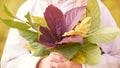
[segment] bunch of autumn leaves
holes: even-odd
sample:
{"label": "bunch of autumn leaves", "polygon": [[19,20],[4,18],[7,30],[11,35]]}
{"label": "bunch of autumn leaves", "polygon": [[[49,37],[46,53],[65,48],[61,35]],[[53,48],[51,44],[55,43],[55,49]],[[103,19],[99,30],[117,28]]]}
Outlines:
{"label": "bunch of autumn leaves", "polygon": [[[56,7],[52,5],[49,5],[46,9],[46,10],[44,14],[45,19],[48,27],[42,27],[41,25],[40,30],[41,34],[42,33],[39,40],[39,43],[44,45],[48,48],[50,48],[56,51],[61,53],[68,59],[73,61],[77,63],[85,63],[86,61],[86,59],[79,50],[80,46],[83,45],[85,45],[83,44],[87,42],[84,42],[84,38],[87,38],[88,36],[88,32],[90,28],[91,23],[90,22],[91,17],[85,17],[86,11],[86,6],[85,6],[74,8],[68,11],[64,14],[63,14],[61,10]],[[73,54],[69,49],[69,48],[71,49],[73,49]],[[68,55],[65,55],[68,53],[72,54],[70,55],[72,56]],[[66,50],[67,51],[70,51],[68,52],[64,52],[66,51],[64,49],[66,49]],[[75,46],[78,49],[74,49]],[[77,42],[77,47],[76,45]],[[64,44],[68,44],[66,45]],[[62,45],[63,47],[61,47]],[[67,46],[65,47],[63,46]],[[65,48],[68,48],[68,49],[67,49]],[[70,44],[71,43],[73,44]],[[71,57],[68,57],[69,56]]]}
{"label": "bunch of autumn leaves", "polygon": [[47,7],[45,12],[44,14],[46,22],[48,26],[48,28],[46,27],[42,27],[41,25],[40,30],[40,32],[43,34],[40,36],[39,43],[41,43],[47,46],[48,47],[54,47],[58,45],[61,45],[67,43],[80,43],[82,45],[84,40],[82,39],[88,36],[87,33],[90,27],[90,23],[88,23],[90,19],[90,17],[87,17],[83,18],[83,17],[85,13],[86,8],[85,6],[74,8],[68,11],[64,14],[63,14],[61,10],[60,10],[56,7],[52,5],[51,5]]}
{"label": "bunch of autumn leaves", "polygon": [[[46,9],[44,15],[44,17],[46,21],[48,27],[49,28],[40,26],[40,32],[42,33],[40,37],[38,42],[41,44],[45,45],[48,49],[50,48],[60,53],[70,60],[74,61],[74,62],[82,64],[85,63],[90,65],[94,65],[98,63],[99,63],[100,58],[101,54],[101,50],[100,49],[98,45],[97,47],[97,43],[105,43],[110,41],[114,39],[120,32],[119,28],[113,27],[109,27],[99,28],[100,24],[100,20],[99,9],[97,9],[92,11],[90,11],[95,13],[93,13],[92,17],[86,17],[86,6],[84,6],[73,8],[65,13],[64,15],[61,10],[56,7],[52,5],[49,5]],[[91,19],[97,20],[95,22],[91,21]],[[99,12],[94,12],[94,11],[98,10],[97,11]],[[114,31],[109,31],[112,30],[113,30],[114,28]],[[93,0],[89,1],[92,2]],[[98,7],[97,3],[96,6]],[[96,16],[93,15],[97,14],[96,15]],[[94,29],[91,28],[94,27]],[[98,17],[97,15],[98,13]]]}

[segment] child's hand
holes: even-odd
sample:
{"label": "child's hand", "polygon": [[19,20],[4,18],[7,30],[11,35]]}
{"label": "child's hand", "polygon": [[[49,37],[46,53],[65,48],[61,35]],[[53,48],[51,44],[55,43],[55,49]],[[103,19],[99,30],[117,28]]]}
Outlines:
{"label": "child's hand", "polygon": [[50,55],[42,60],[41,61],[39,64],[39,67],[37,68],[81,68],[83,67],[79,64],[77,64],[68,60],[65,58],[60,54],[56,52],[52,52]]}

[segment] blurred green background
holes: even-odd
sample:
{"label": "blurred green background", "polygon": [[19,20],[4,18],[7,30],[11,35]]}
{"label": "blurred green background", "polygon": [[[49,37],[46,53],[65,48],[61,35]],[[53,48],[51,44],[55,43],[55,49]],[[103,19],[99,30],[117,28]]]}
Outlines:
{"label": "blurred green background", "polygon": [[[120,0],[102,0],[104,4],[108,7],[113,16],[116,21],[116,22],[120,28],[120,8],[119,3],[120,5]],[[0,17],[5,18],[10,18],[8,17],[7,16],[4,12],[3,10],[3,6],[2,6],[4,2],[5,2],[10,10],[11,12],[12,10],[13,14],[15,14],[17,10],[17,8],[26,0],[9,0],[3,1],[5,0],[0,0]],[[0,59],[3,51],[4,46],[7,36],[9,29],[9,27],[8,27],[3,23],[0,21]]]}

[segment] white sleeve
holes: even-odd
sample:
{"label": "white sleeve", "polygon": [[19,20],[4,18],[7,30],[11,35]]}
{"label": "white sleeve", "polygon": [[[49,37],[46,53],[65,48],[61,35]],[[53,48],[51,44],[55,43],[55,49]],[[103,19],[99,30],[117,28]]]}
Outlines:
{"label": "white sleeve", "polygon": [[[8,36],[4,49],[1,61],[1,68],[36,68],[36,65],[40,58],[39,57],[35,57],[31,55],[29,51],[25,48],[24,49],[24,44],[25,46],[28,42],[20,36],[17,30],[18,29],[15,29],[11,28],[9,32]],[[24,15],[31,9],[33,5],[35,0],[31,0],[27,1],[18,9],[17,16],[23,20],[25,20]]]}
{"label": "white sleeve", "polygon": [[32,56],[28,50],[24,48],[24,45],[27,44],[27,41],[20,36],[19,35],[18,31],[15,29],[10,29],[6,43],[2,57],[1,62],[1,68],[36,68],[36,65],[40,58],[38,57],[36,57]]}
{"label": "white sleeve", "polygon": [[[102,49],[104,53],[101,58],[101,60],[99,64],[95,66],[84,65],[84,68],[120,68],[120,34],[116,39],[108,43],[104,44],[99,44],[99,45]],[[108,10],[103,4],[100,0],[98,0],[99,6],[100,6],[101,20],[101,27],[110,26],[116,26],[117,27],[115,22],[112,16]]]}

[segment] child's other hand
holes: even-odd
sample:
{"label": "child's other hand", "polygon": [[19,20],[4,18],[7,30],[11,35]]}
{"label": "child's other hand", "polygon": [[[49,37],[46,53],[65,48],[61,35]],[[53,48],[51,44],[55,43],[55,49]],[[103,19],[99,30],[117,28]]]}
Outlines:
{"label": "child's other hand", "polygon": [[50,55],[42,60],[41,61],[39,64],[39,67],[37,68],[82,68],[82,66],[81,65],[70,61],[65,58],[60,54],[56,52],[52,52]]}

